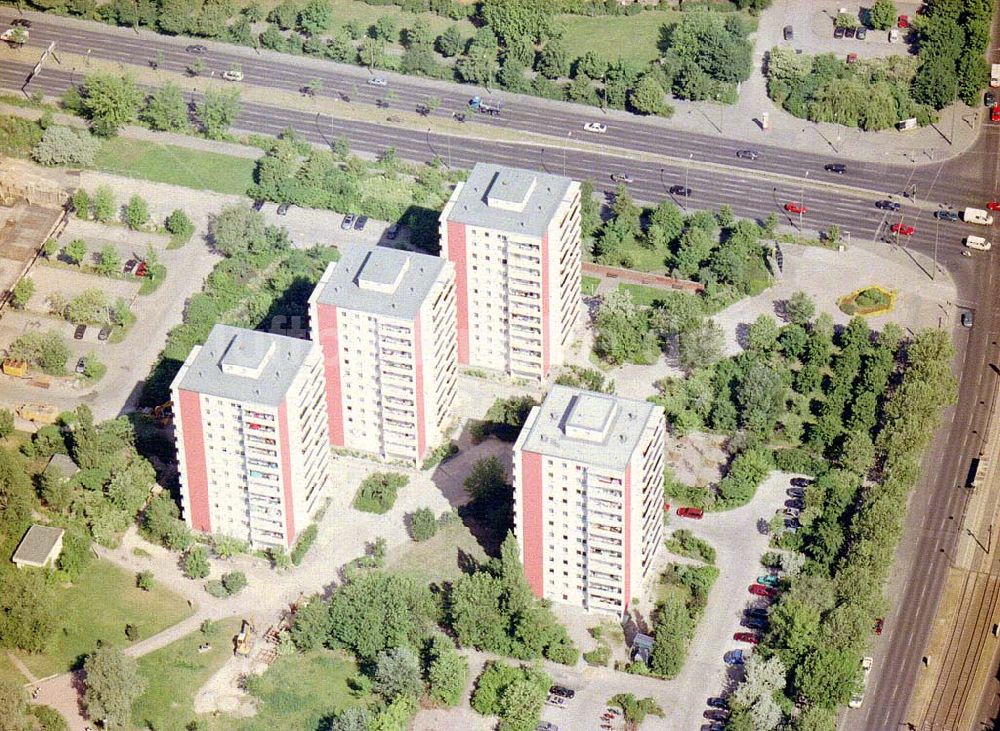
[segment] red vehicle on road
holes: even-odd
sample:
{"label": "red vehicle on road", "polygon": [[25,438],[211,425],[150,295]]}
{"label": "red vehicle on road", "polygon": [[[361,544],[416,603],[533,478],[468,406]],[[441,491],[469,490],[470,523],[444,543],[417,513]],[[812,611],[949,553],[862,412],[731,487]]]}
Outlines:
{"label": "red vehicle on road", "polygon": [[894,234],[906,236],[910,236],[915,233],[915,229],[913,226],[905,225],[901,223],[897,223],[892,225],[890,229]]}
{"label": "red vehicle on road", "polygon": [[991,122],[1000,122],[1000,105],[994,105],[991,109]]}
{"label": "red vehicle on road", "polygon": [[148,274],[148,267],[146,262],[140,261],[137,265],[134,271],[134,276],[139,277],[146,277]]}
{"label": "red vehicle on road", "polygon": [[754,633],[746,632],[738,632],[733,635],[733,640],[740,642],[746,642],[755,645],[760,642],[760,636]]}
{"label": "red vehicle on road", "polygon": [[677,516],[695,519],[701,519],[703,516],[703,509],[692,507],[681,507],[677,509]]}
{"label": "red vehicle on road", "polygon": [[798,202],[789,202],[785,204],[784,209],[788,212],[796,214],[803,214],[808,211],[807,207],[803,204]]}
{"label": "red vehicle on road", "polygon": [[997,201],[992,201],[988,202],[986,206],[988,210],[996,211],[1000,211],[1000,200],[995,200]]}
{"label": "red vehicle on road", "polygon": [[897,24],[898,28],[903,29],[909,28],[909,20],[908,15],[899,15]]}
{"label": "red vehicle on road", "polygon": [[874,627],[876,635],[882,635],[884,627],[884,618],[876,618]]}
{"label": "red vehicle on road", "polygon": [[752,584],[749,588],[749,592],[754,595],[769,598],[773,598],[777,596],[777,590],[760,584]]}

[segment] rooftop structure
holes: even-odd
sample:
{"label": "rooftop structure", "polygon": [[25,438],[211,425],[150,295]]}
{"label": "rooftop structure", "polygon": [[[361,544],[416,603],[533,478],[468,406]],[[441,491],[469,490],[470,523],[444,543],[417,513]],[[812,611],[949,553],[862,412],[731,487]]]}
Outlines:
{"label": "rooftop structure", "polygon": [[63,528],[44,526],[35,524],[29,527],[14,553],[12,559],[13,563],[20,569],[26,567],[42,568],[54,564],[62,551],[62,542],[65,532]]}

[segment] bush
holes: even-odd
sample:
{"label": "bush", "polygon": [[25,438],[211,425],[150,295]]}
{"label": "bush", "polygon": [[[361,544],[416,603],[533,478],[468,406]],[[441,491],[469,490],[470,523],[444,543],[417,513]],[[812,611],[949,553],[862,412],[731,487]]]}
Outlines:
{"label": "bush", "polygon": [[221,579],[222,584],[229,595],[235,595],[247,586],[248,582],[244,573],[239,571],[224,573]]}
{"label": "bush", "polygon": [[147,202],[141,197],[137,195],[132,195],[127,204],[125,214],[125,221],[130,228],[134,229],[138,229],[145,225],[150,219],[150,214]]}
{"label": "bush", "polygon": [[18,280],[14,287],[12,292],[11,303],[15,309],[23,309],[27,304],[36,291],[35,282],[29,277],[25,276]]}
{"label": "bush", "polygon": [[543,705],[552,679],[542,670],[524,665],[516,667],[496,662],[489,662],[476,682],[476,688],[471,699],[471,707],[482,715],[496,715],[500,717],[500,729],[507,731],[529,731],[537,726]]}
{"label": "bush", "polygon": [[57,376],[65,375],[65,366],[70,354],[70,350],[65,338],[55,331],[46,332],[28,332],[21,335],[10,344],[10,357],[21,360],[41,369],[46,374]]}
{"label": "bush", "polygon": [[606,645],[601,645],[593,650],[583,653],[583,657],[587,664],[593,666],[607,666],[611,656],[611,648]]}
{"label": "bush", "polygon": [[137,587],[144,591],[151,591],[155,585],[155,579],[153,573],[147,570],[137,573],[136,582]]}
{"label": "bush", "polygon": [[183,560],[183,572],[186,577],[192,579],[199,579],[207,577],[211,571],[211,567],[208,558],[208,553],[205,547],[200,545],[195,545],[189,549]]}
{"label": "bush", "polygon": [[356,509],[369,513],[383,514],[392,508],[397,495],[397,491],[408,484],[409,479],[406,475],[398,473],[376,472],[365,478],[361,484],[353,504]]}
{"label": "bush", "polygon": [[86,190],[82,188],[78,188],[74,193],[72,197],[72,206],[77,217],[81,219],[88,219],[90,216],[90,196]]}
{"label": "bush", "polygon": [[205,583],[204,587],[207,593],[216,598],[223,599],[228,597],[229,593],[220,580],[211,580]]}
{"label": "bush", "polygon": [[411,515],[411,534],[414,541],[421,542],[430,539],[436,534],[438,524],[436,517],[431,509],[427,508],[420,508]]}
{"label": "bush", "polygon": [[295,565],[299,565],[314,542],[318,533],[318,526],[314,523],[307,528],[298,538],[291,552],[290,557],[291,563]]}
{"label": "bush", "polygon": [[165,228],[171,235],[171,241],[169,246],[175,248],[181,246],[189,240],[195,229],[194,224],[183,210],[177,208],[165,219]]}
{"label": "bush", "polygon": [[79,132],[70,128],[61,126],[50,126],[45,131],[40,142],[32,149],[32,158],[37,162],[44,165],[53,165],[81,167],[87,167],[91,165],[100,146],[100,142],[84,131]]}
{"label": "bush", "polygon": [[673,553],[714,565],[716,555],[715,548],[702,539],[695,536],[688,529],[680,529],[674,531],[666,543],[666,547]]}
{"label": "bush", "polygon": [[15,431],[15,421],[14,414],[11,410],[4,408],[0,408],[0,439],[4,439],[10,436]]}
{"label": "bush", "polygon": [[69,731],[68,724],[62,715],[55,709],[51,707],[43,705],[31,704],[28,710],[30,714],[34,716],[42,731]]}

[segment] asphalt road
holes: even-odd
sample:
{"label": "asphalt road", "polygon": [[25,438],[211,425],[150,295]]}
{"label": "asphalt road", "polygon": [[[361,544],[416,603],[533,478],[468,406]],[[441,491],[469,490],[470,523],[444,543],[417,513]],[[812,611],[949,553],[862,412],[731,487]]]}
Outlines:
{"label": "asphalt road", "polygon": [[[319,95],[363,104],[388,103],[390,108],[415,110],[434,96],[441,103],[429,114],[449,118],[456,111],[467,112],[470,126],[489,125],[553,136],[561,141],[572,136],[627,151],[650,152],[698,162],[721,163],[738,170],[787,174],[798,178],[809,171],[812,176],[835,181],[840,177],[823,170],[825,164],[842,161],[822,150],[809,152],[728,140],[715,133],[701,134],[672,130],[664,120],[644,118],[617,111],[603,112],[596,108],[504,92],[488,93],[485,89],[378,71],[389,84],[385,87],[368,86],[369,71],[355,66],[202,40],[180,38],[27,12],[32,24],[27,49],[41,49],[56,40],[58,50],[129,64],[150,64],[161,54],[160,69],[183,73],[197,57],[205,61],[207,72],[220,75],[234,63],[240,64],[246,84],[297,92],[315,78],[323,82]],[[924,198],[932,190],[938,201],[957,206],[982,204],[979,182],[956,167],[949,176],[939,176],[940,164],[904,165],[850,162],[850,176],[856,185],[866,180],[874,191],[901,191],[907,185],[916,186],[917,195]],[[504,110],[500,118],[476,114],[468,110],[468,99],[477,94],[503,101]],[[607,123],[608,133],[599,135],[583,131],[583,124],[598,120]],[[761,153],[756,161],[738,159],[734,153],[749,146]],[[14,8],[0,8],[0,25],[18,16]],[[209,51],[196,56],[184,50],[191,44],[205,45]],[[706,116],[706,129],[711,129],[711,120]]]}
{"label": "asphalt road", "polygon": [[[933,256],[952,273],[958,286],[959,304],[975,313],[976,327],[956,334],[956,374],[961,378],[959,400],[925,460],[925,475],[914,493],[894,575],[893,609],[886,632],[876,651],[876,666],[863,709],[845,715],[846,729],[895,730],[903,722],[967,498],[962,486],[970,459],[978,454],[989,403],[997,378],[989,366],[997,361],[999,287],[990,252],[963,258],[962,236],[993,231],[963,224],[935,224],[930,216],[934,205],[974,206],[996,195],[1000,181],[1000,128],[986,125],[976,145],[961,157],[938,163],[908,166],[853,163],[843,178],[823,173],[822,167],[834,157],[762,147],[758,161],[739,161],[733,153],[743,145],[713,136],[675,132],[650,121],[615,116],[601,142],[621,149],[617,155],[494,142],[415,131],[386,125],[338,120],[259,104],[244,104],[237,127],[273,135],[290,125],[313,142],[326,142],[345,134],[355,151],[376,154],[390,145],[408,159],[427,160],[436,154],[453,166],[468,167],[478,161],[495,161],[595,180],[599,188],[611,191],[610,173],[628,171],[636,180],[629,188],[637,199],[650,202],[665,198],[670,185],[686,183],[695,192],[687,204],[698,209],[728,204],[740,216],[763,218],[773,211],[795,226],[799,217],[783,214],[783,203],[804,198],[809,210],[802,222],[804,229],[825,230],[833,223],[857,237],[880,239],[889,220],[872,205],[875,198],[916,184],[920,207],[903,200],[903,222],[918,227],[905,246]],[[252,50],[212,46],[208,66],[221,72],[232,62],[241,62],[247,83],[295,89],[313,78],[323,78],[327,93],[347,93],[355,103],[372,102],[388,93],[364,86],[364,70],[288,57],[257,57]],[[32,44],[43,44],[57,38],[61,49],[133,63],[140,44],[140,59],[163,50],[165,69],[182,70],[192,58],[183,51],[187,41],[140,34],[95,24],[85,31],[75,24],[32,14]],[[548,134],[561,140],[595,117],[596,111],[506,94],[508,110],[502,119],[478,119],[469,125],[496,124]],[[465,107],[470,89],[392,76],[393,107],[416,106],[432,94],[443,101],[435,114],[444,115]],[[71,83],[70,74],[46,67],[29,88],[57,95]],[[8,65],[0,71],[0,86],[20,89],[28,66]],[[628,160],[631,151],[652,151],[676,157],[668,166]],[[817,187],[805,179],[805,172],[838,184],[838,188]],[[690,154],[696,162],[722,162],[729,170],[685,165]],[[779,173],[782,179],[760,177],[758,172]],[[13,11],[1,10],[0,18],[9,19]]]}

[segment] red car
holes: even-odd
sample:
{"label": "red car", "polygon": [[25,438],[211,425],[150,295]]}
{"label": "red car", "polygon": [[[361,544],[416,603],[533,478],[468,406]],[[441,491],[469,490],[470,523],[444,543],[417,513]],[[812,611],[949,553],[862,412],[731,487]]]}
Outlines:
{"label": "red car", "polygon": [[140,261],[136,267],[134,271],[134,276],[139,277],[146,277],[148,274],[148,267],[146,262]]}
{"label": "red car", "polygon": [[1000,122],[1000,105],[994,105],[991,109],[991,122]]}
{"label": "red car", "polygon": [[915,229],[913,226],[905,225],[901,223],[896,223],[891,226],[890,229],[894,234],[906,236],[910,236],[915,233]]}
{"label": "red car", "polygon": [[899,15],[897,24],[899,29],[905,29],[909,27],[909,20],[908,15]]}
{"label": "red car", "polygon": [[677,509],[677,516],[695,519],[701,519],[704,513],[702,509],[693,507],[681,507]]}
{"label": "red car", "polygon": [[755,633],[745,632],[738,632],[733,635],[733,639],[736,641],[749,643],[755,645],[760,642],[760,636]]}
{"label": "red car", "polygon": [[796,214],[803,214],[808,211],[807,207],[803,204],[798,202],[789,202],[785,204],[784,209],[788,212]]}
{"label": "red car", "polygon": [[994,211],[1000,211],[1000,200],[995,201],[991,201],[987,203],[987,209]]}
{"label": "red car", "polygon": [[760,584],[752,584],[749,588],[749,592],[754,595],[769,598],[777,597],[777,590]]}
{"label": "red car", "polygon": [[876,618],[874,627],[876,635],[882,635],[884,627],[884,618]]}

